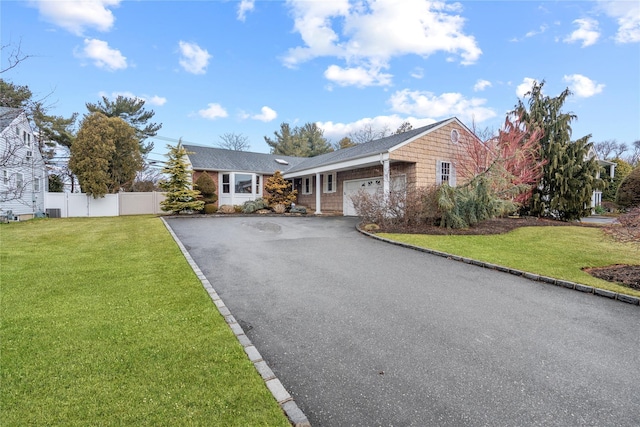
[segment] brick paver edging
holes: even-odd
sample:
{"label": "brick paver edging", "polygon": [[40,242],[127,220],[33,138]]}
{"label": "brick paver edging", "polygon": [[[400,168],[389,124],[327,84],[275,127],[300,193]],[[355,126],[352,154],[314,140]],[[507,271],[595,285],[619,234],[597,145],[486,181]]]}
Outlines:
{"label": "brick paver edging", "polygon": [[363,230],[358,223],[355,227],[360,233],[384,242],[439,256],[466,263],[515,275],[524,277],[531,280],[542,282],[575,290],[616,300],[634,305],[640,305],[640,298],[614,292],[577,283],[548,277],[494,264],[454,255],[448,253],[395,241],[381,237]]}
{"label": "brick paver edging", "polygon": [[167,229],[182,252],[184,256],[214,303],[242,346],[249,359],[263,379],[266,385],[288,418],[291,424],[296,427],[310,427],[311,425],[306,416],[298,406],[280,381],[269,367],[243,330],[212,286],[164,218],[161,218]]}

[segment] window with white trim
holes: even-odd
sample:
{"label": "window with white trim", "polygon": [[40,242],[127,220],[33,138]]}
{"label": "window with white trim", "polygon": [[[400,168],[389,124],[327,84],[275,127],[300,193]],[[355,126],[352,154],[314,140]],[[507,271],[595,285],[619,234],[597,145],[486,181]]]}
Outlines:
{"label": "window with white trim", "polygon": [[16,188],[20,191],[23,185],[23,174],[21,173],[16,173]]}
{"label": "window with white trim", "polygon": [[39,192],[40,190],[40,178],[35,178],[33,182],[33,191],[35,192]]}
{"label": "window with white trim", "polygon": [[222,175],[222,193],[225,194],[230,194],[230,174],[227,173]]}
{"label": "window with white trim", "polygon": [[313,177],[310,176],[302,178],[302,194],[312,194],[313,190]]}
{"label": "window with white trim", "polygon": [[235,173],[234,176],[234,183],[235,185],[234,190],[235,194],[251,194],[252,190],[252,174],[243,174]]}
{"label": "window with white trim", "polygon": [[446,183],[452,187],[456,185],[455,168],[454,163],[447,161],[437,161],[436,180],[437,184],[442,184]]}
{"label": "window with white trim", "polygon": [[8,183],[9,179],[9,174],[7,170],[3,170],[3,181],[6,185]]}
{"label": "window with white trim", "polygon": [[334,172],[334,173],[323,174],[323,192],[326,193],[332,193],[336,192],[336,173]]}
{"label": "window with white trim", "polygon": [[261,194],[260,179],[260,175],[256,175],[255,177],[256,179],[255,184],[255,194]]}

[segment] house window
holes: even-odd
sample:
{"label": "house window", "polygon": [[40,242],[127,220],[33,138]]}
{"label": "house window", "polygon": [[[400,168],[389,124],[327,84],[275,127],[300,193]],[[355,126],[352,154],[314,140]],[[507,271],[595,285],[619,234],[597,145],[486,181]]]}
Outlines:
{"label": "house window", "polygon": [[331,193],[336,192],[336,174],[334,173],[324,174],[324,178],[323,189],[324,193]]}
{"label": "house window", "polygon": [[235,174],[235,194],[251,194],[252,190],[252,175],[248,174]]}
{"label": "house window", "polygon": [[23,131],[23,142],[26,146],[27,140],[27,135],[26,131]]}
{"label": "house window", "polygon": [[438,161],[437,168],[437,176],[436,178],[437,184],[442,184],[446,183],[451,186],[456,186],[455,174],[455,170],[454,166],[451,162],[445,161]]}
{"label": "house window", "polygon": [[39,192],[40,190],[40,178],[35,178],[33,182],[33,191],[35,192]]}
{"label": "house window", "polygon": [[255,194],[259,194],[261,193],[260,188],[260,176],[258,175],[256,175],[256,179]]}
{"label": "house window", "polygon": [[16,188],[20,191],[23,185],[23,174],[21,173],[16,173]]}
{"label": "house window", "polygon": [[31,134],[27,134],[27,146],[30,147],[31,147]]}
{"label": "house window", "polygon": [[230,192],[230,175],[228,174],[223,174],[222,177],[222,190],[223,194],[229,194]]}
{"label": "house window", "polygon": [[7,170],[3,170],[3,181],[6,185],[8,183],[9,179],[9,175]]}
{"label": "house window", "polygon": [[312,177],[304,177],[302,180],[302,193],[305,194],[312,194],[313,182]]}

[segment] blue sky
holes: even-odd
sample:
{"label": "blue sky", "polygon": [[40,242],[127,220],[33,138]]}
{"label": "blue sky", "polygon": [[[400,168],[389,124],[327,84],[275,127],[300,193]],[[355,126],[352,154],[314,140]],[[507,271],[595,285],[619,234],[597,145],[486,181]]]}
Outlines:
{"label": "blue sky", "polygon": [[[564,108],[579,116],[573,127],[573,139],[592,133],[594,142],[611,139],[629,144],[640,138],[640,1],[487,1],[431,2],[422,0],[332,1],[122,1],[118,0],[74,1],[43,1],[4,1],[0,4],[2,45],[21,46],[21,51],[31,57],[1,77],[16,84],[28,85],[37,96],[48,95],[52,113],[67,116],[74,112],[86,113],[85,103],[120,94],[146,99],[146,107],[155,111],[155,121],[163,124],[152,157],[161,157],[168,142],[181,138],[190,143],[216,145],[223,133],[241,133],[249,138],[251,152],[269,152],[263,136],[271,137],[283,121],[295,126],[316,121],[332,142],[365,125],[394,130],[405,120],[416,127],[454,116],[470,126],[497,128],[534,80],[546,80],[545,94],[556,95],[568,86],[574,93]],[[9,48],[2,51],[3,69]]]}

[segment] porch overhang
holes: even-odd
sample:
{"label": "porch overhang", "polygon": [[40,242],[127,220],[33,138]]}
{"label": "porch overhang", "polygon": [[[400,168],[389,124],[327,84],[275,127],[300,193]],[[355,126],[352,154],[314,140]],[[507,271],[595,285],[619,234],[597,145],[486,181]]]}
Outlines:
{"label": "porch overhang", "polygon": [[388,152],[384,152],[367,156],[361,158],[348,160],[341,162],[332,163],[298,171],[284,173],[283,176],[286,179],[292,179],[321,173],[342,171],[356,169],[378,165],[382,165],[385,161],[389,161],[390,157]]}

